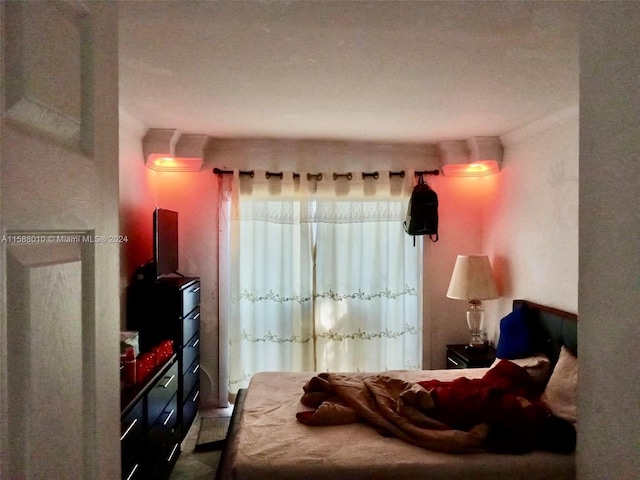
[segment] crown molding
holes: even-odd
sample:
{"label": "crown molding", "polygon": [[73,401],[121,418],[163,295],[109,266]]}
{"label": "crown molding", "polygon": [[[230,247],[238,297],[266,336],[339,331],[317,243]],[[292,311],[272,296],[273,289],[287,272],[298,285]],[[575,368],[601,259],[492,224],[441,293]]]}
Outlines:
{"label": "crown molding", "polygon": [[516,144],[528,138],[534,137],[575,119],[579,119],[579,104],[576,104],[560,110],[554,113],[537,120],[517,129],[500,136],[500,140],[504,146]]}
{"label": "crown molding", "polygon": [[143,138],[149,128],[143,123],[133,116],[128,112],[120,104],[119,109],[119,127],[140,138]]}

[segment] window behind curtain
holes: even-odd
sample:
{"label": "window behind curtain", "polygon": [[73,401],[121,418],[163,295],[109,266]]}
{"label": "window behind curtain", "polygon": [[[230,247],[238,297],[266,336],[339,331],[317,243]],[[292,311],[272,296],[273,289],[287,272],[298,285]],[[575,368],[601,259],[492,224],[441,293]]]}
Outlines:
{"label": "window behind curtain", "polygon": [[406,209],[406,202],[402,200],[337,201],[326,199],[319,202],[316,218],[316,256],[315,285],[316,306],[314,312],[316,339],[316,366],[319,371],[376,371],[419,368],[421,361],[421,320],[422,316],[421,293],[421,246],[413,248],[413,241],[403,230],[401,220]]}
{"label": "window behind curtain", "polygon": [[290,371],[376,371],[417,368],[421,366],[422,310],[422,241],[413,244],[413,239],[404,232],[402,225],[412,184],[404,180],[376,180],[347,183],[345,179],[323,182],[306,182],[303,173],[296,182],[290,174],[264,182],[257,173],[257,181],[242,183],[237,175],[233,187],[238,196],[230,195],[231,211],[228,229],[221,234],[228,236],[229,293],[221,297],[221,320],[228,331],[229,348],[228,367],[230,392],[245,387],[253,373],[269,370]]}

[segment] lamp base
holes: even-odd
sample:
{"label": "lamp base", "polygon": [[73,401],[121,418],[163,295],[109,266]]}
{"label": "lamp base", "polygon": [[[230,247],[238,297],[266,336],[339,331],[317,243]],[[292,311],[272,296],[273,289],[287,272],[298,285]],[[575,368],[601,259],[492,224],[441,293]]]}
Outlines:
{"label": "lamp base", "polygon": [[477,300],[471,300],[469,303],[469,308],[467,312],[467,323],[471,334],[471,338],[468,347],[471,348],[485,348],[486,346],[483,336],[484,316],[484,312],[481,301]]}

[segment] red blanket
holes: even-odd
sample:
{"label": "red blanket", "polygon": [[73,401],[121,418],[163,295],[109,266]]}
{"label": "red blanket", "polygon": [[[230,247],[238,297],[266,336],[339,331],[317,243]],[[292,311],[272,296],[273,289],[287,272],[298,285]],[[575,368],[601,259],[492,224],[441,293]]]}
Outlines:
{"label": "red blanket", "polygon": [[418,382],[422,387],[430,391],[436,407],[434,414],[438,420],[455,428],[466,430],[479,423],[486,423],[495,427],[517,429],[519,425],[526,421],[526,415],[534,412],[524,408],[522,398],[535,403],[537,395],[536,385],[526,370],[511,362],[503,360],[490,370],[481,379],[470,379],[462,377],[450,382],[444,382],[437,380],[433,380]]}

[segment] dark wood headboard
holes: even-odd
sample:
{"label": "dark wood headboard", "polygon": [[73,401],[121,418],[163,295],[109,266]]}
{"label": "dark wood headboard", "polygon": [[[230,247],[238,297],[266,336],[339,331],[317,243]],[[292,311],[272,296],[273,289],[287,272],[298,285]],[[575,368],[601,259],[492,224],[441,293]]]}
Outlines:
{"label": "dark wood headboard", "polygon": [[527,318],[531,323],[534,329],[536,338],[535,342],[538,347],[538,351],[547,355],[554,364],[557,360],[561,349],[563,345],[575,355],[577,356],[577,324],[578,316],[577,314],[564,311],[525,300],[519,299],[513,301],[513,310],[525,305],[527,309]]}

